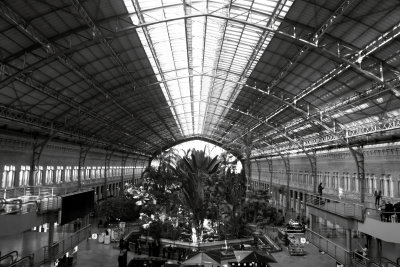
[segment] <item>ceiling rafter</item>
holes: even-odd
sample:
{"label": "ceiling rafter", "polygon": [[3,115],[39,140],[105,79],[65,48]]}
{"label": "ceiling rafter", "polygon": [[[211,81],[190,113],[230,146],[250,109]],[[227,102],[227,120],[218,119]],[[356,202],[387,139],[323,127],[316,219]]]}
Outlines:
{"label": "ceiling rafter", "polygon": [[[263,30],[262,34],[260,36],[256,46],[253,51],[248,61],[241,74],[240,75],[240,81],[244,81],[247,79],[246,75],[257,56],[270,32],[266,30]],[[274,22],[277,18],[277,11],[281,10],[283,8],[284,4],[285,1],[280,0],[278,3],[275,7],[274,10],[268,20],[266,24],[267,27],[272,27],[272,26]],[[238,84],[235,87],[234,92],[235,92],[240,89],[240,85],[239,87]],[[229,101],[230,103],[230,101],[235,94],[231,94]],[[251,3],[254,4],[254,1]]]}
{"label": "ceiling rafter", "polygon": [[[109,50],[115,63],[116,63],[120,66],[120,70],[128,80],[131,86],[131,90],[135,91],[135,88],[137,84],[132,74],[128,69],[123,61],[120,59],[119,52],[114,49],[111,45],[110,41],[103,35],[101,30],[99,29],[86,11],[84,7],[80,4],[79,0],[70,0],[72,4],[78,12],[81,17],[92,30],[93,37],[99,39],[101,44],[106,47],[107,50]],[[156,132],[138,117],[136,115],[119,105],[118,105],[121,109],[125,111],[129,117],[133,118],[139,122],[151,131],[155,135],[165,142],[167,141]],[[112,102],[117,103],[115,100]]]}
{"label": "ceiling rafter", "polygon": [[[105,126],[111,129],[118,129],[121,133],[130,135],[135,137],[144,142],[148,141],[123,128],[119,125],[117,125],[112,121],[108,120],[78,103],[73,99],[64,95],[58,91],[34,79],[28,75],[23,74],[23,75],[18,76],[17,80],[22,83],[27,85],[32,88],[39,91],[44,94],[65,104],[75,110],[80,114],[82,114],[89,118],[93,119],[101,123]],[[14,69],[15,67],[2,64],[3,72],[7,73],[9,69]],[[156,143],[151,145],[157,147]]]}
{"label": "ceiling rafter", "polygon": [[94,134],[85,132],[80,129],[58,122],[51,121],[27,112],[22,111],[1,105],[0,106],[0,117],[4,119],[14,121],[47,130],[57,132],[64,135],[68,138],[73,136],[81,140],[85,140],[91,143],[103,144],[104,147],[118,147],[118,151],[128,151],[129,153],[146,156],[149,156],[149,154],[138,150],[124,143],[116,144],[108,140],[103,137],[98,136]]}
{"label": "ceiling rafter", "polygon": [[[321,24],[323,25],[310,36],[310,42],[318,44],[319,41],[329,28],[331,26],[338,20],[347,9],[355,0],[344,0],[339,6],[324,23]],[[304,44],[298,51],[295,55],[291,57],[288,61],[278,73],[267,86],[265,90],[270,94],[282,80],[286,75],[291,68],[295,66],[298,61],[303,57],[310,48],[309,44]],[[263,96],[254,102],[250,105],[249,110],[253,109],[256,104],[260,103],[264,100],[264,96]],[[282,107],[275,112],[273,112],[274,116],[284,110]]]}
{"label": "ceiling rafter", "polygon": [[[153,56],[155,62],[157,66],[157,68],[162,79],[163,80],[165,80],[165,77],[162,71],[159,60],[158,59],[157,54],[154,48],[154,46],[151,40],[148,30],[146,26],[142,27],[141,27],[148,43],[149,43],[149,47]],[[144,17],[141,11],[141,9],[139,4],[137,0],[131,0],[136,11],[140,22],[141,24],[146,25]],[[179,123],[177,125],[181,132],[182,135],[183,133],[183,128],[179,120],[175,120]],[[169,88],[168,87],[167,83],[164,82],[163,85],[167,88]],[[175,114],[177,113],[175,109],[173,109],[174,116],[176,116]],[[168,94],[169,98],[171,99],[171,97],[169,93],[169,90],[167,89]]]}
{"label": "ceiling rafter", "polygon": [[[359,58],[363,59],[363,58],[376,51],[385,45],[391,40],[400,34],[400,22],[388,31],[369,43],[362,49],[361,49],[353,55],[351,55],[348,59],[343,58],[347,63],[343,63],[322,77],[306,88],[302,90],[302,92],[291,100],[292,105],[284,104],[277,110],[273,112],[268,116],[264,117],[266,121],[270,120],[284,110],[292,106],[296,106],[297,102],[323,85],[329,81],[354,65],[358,63]],[[391,82],[392,84],[393,80],[389,81],[385,81],[382,72],[382,77],[373,79],[377,82],[382,83],[386,86],[392,87]],[[397,83],[398,79],[394,79],[394,82]],[[379,71],[383,72],[382,67]],[[324,48],[322,49],[328,51]],[[399,75],[398,78],[400,79]],[[267,93],[268,96],[268,90]]]}
{"label": "ceiling rafter", "polygon": [[[45,49],[47,53],[51,55],[56,54],[59,50],[56,45],[48,41],[46,37],[42,36],[32,25],[27,22],[4,3],[0,1],[0,10],[3,15],[16,26],[25,34],[41,45]],[[146,124],[125,108],[123,107],[100,85],[87,73],[79,66],[70,59],[67,54],[60,52],[56,59],[72,70],[80,77],[85,80],[88,84],[97,90],[102,94],[115,105],[128,115],[129,117],[133,118],[138,121],[142,124],[146,126]],[[150,128],[148,129],[151,131],[162,140],[166,142],[164,139]],[[105,44],[105,43],[109,45],[107,40],[104,37],[102,43]],[[146,142],[145,138],[138,138],[141,140]],[[82,8],[78,12],[83,13]],[[113,54],[116,53],[113,49]]]}

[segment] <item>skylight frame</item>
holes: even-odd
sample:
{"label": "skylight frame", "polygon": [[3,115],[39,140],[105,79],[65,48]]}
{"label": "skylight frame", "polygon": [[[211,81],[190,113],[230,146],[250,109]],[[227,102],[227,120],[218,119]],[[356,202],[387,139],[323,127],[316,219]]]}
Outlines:
{"label": "skylight frame", "polygon": [[[209,1],[195,0],[123,0],[134,24],[156,23],[138,28],[137,32],[158,80],[164,95],[180,131],[183,136],[201,135],[205,133],[204,129],[217,116],[217,124],[224,117],[260,58],[272,37],[273,33],[261,30],[258,26],[278,27],[281,20],[286,14],[294,0],[273,0],[269,1],[261,0]],[[214,113],[220,101],[223,105],[223,112]],[[216,104],[210,106],[207,102],[211,99],[218,99]],[[206,16],[211,14],[219,17]],[[191,15],[200,16],[187,18]],[[186,101],[189,95],[191,101]],[[245,23],[237,22],[242,19]]]}

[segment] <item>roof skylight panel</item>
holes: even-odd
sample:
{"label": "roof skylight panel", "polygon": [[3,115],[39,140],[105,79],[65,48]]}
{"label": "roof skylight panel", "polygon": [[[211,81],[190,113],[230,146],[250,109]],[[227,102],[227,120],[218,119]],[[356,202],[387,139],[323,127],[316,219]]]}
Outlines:
{"label": "roof skylight panel", "polygon": [[[249,0],[223,1],[187,1],[187,7],[179,0],[139,0],[134,2],[125,0],[127,11],[133,14],[131,19],[135,24],[161,21],[165,19],[178,19],[173,21],[159,23],[137,30],[143,45],[157,78],[161,83],[164,79],[178,79],[174,82],[170,81],[159,84],[174,114],[173,104],[181,97],[181,102],[198,101],[190,97],[190,89],[192,89],[192,97],[200,98],[198,105],[184,104],[185,114],[193,114],[183,121],[183,117],[175,118],[182,121],[178,123],[184,132],[193,129],[191,125],[185,126],[186,123],[192,124],[191,116],[195,121],[195,132],[200,131],[199,126],[204,124],[206,109],[205,99],[216,99],[222,97],[233,101],[235,97],[230,96],[235,91],[235,96],[239,87],[237,82],[245,82],[245,78],[249,75],[266,46],[272,35],[260,40],[263,30],[232,21],[228,22],[224,19],[211,17],[199,17],[186,19],[187,30],[183,16],[193,14],[212,14],[244,21],[265,26],[276,6],[280,1]],[[253,54],[259,40],[264,41],[260,50]],[[193,84],[190,83],[188,76],[193,73]],[[279,14],[283,17],[286,11]],[[285,1],[284,3],[292,3],[292,1]],[[278,12],[283,7],[277,7]],[[210,75],[217,76],[211,79]],[[205,113],[200,116],[201,111]]]}

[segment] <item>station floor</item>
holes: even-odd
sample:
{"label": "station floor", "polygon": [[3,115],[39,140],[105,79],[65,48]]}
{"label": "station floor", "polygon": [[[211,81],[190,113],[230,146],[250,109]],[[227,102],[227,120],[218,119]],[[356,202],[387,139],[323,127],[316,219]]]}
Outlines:
{"label": "station floor", "polygon": [[[83,242],[79,247],[77,257],[77,262],[76,266],[81,267],[90,267],[94,266],[101,267],[117,267],[118,263],[119,249],[115,247],[118,245],[116,244],[105,245],[90,239]],[[336,266],[336,261],[326,254],[321,254],[315,246],[310,244],[306,246],[307,254],[306,256],[290,256],[286,247],[280,252],[271,254],[277,259],[277,263],[271,263],[271,267],[309,267],[313,266],[324,267],[331,267]],[[146,255],[136,255],[130,251],[128,253],[128,262],[135,257],[146,257]],[[171,261],[171,263],[176,263],[176,261]]]}

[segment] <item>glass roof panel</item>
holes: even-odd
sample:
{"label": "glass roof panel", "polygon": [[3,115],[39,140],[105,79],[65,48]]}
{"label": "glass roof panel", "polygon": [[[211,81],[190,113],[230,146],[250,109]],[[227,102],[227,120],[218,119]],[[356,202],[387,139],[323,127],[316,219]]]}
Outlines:
{"label": "glass roof panel", "polygon": [[[274,32],[264,31],[256,26],[277,28],[292,4],[294,0],[215,0],[123,0],[134,24],[143,26],[136,29],[167,102],[183,136],[189,136],[203,134],[206,120],[210,122],[214,119],[223,122],[222,116],[231,105],[242,88],[241,84],[245,83],[272,37]],[[224,108],[217,109],[219,113],[213,114],[216,105]],[[209,100],[216,103],[208,105]]]}

